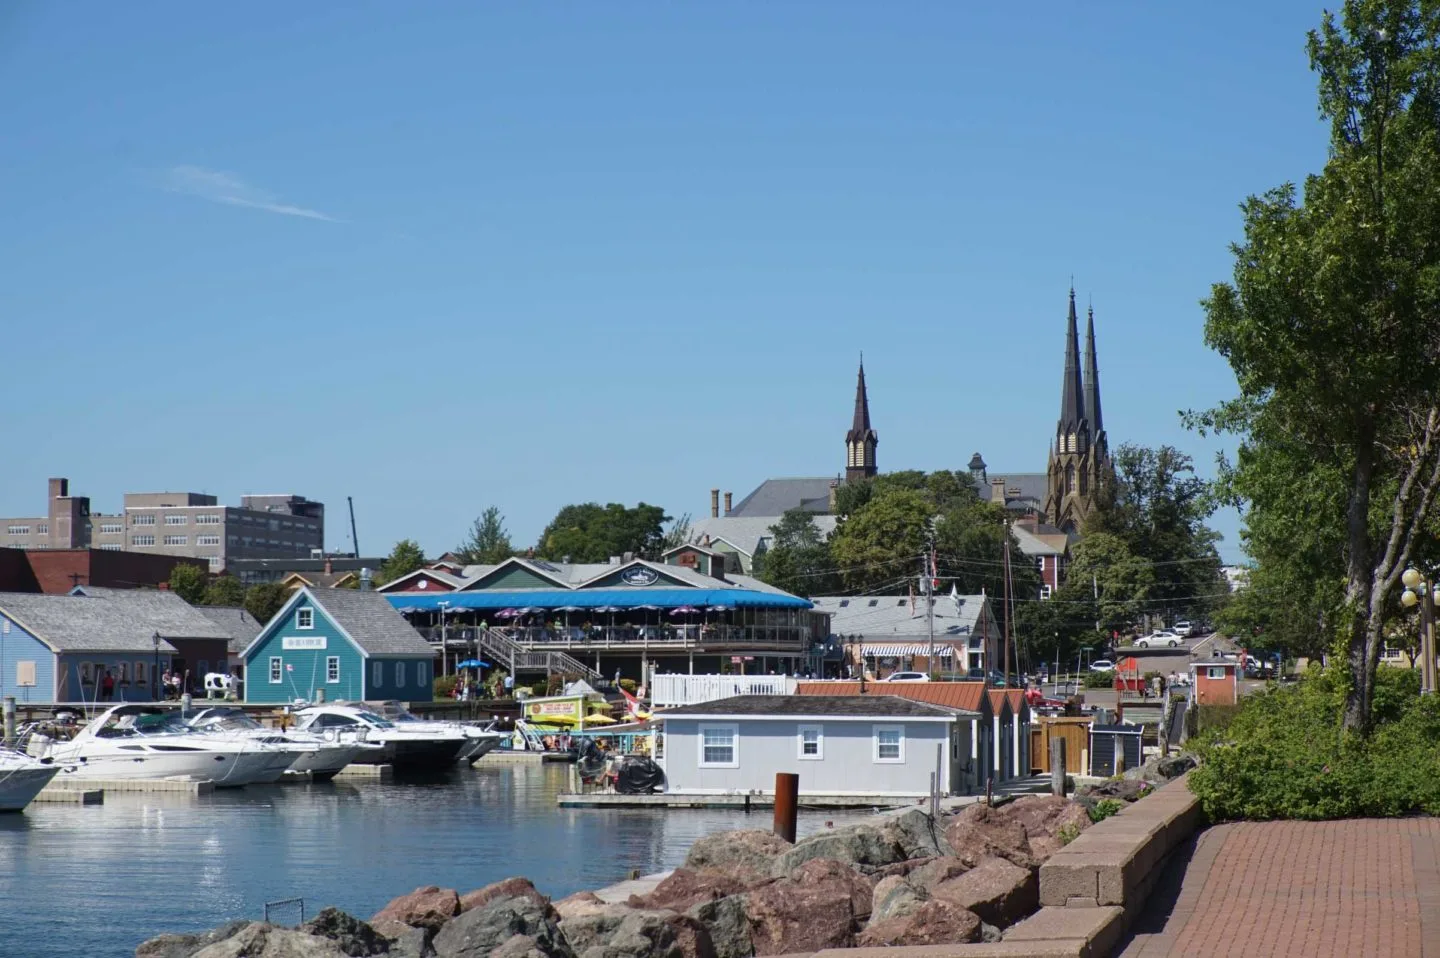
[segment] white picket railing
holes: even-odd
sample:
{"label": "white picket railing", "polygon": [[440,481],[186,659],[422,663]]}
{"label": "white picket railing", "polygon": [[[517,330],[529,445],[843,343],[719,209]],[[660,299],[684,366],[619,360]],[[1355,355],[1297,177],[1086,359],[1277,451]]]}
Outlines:
{"label": "white picket railing", "polygon": [[655,674],[652,678],[650,693],[651,704],[655,709],[697,704],[742,695],[794,695],[797,689],[797,679],[789,676],[700,675],[678,674]]}

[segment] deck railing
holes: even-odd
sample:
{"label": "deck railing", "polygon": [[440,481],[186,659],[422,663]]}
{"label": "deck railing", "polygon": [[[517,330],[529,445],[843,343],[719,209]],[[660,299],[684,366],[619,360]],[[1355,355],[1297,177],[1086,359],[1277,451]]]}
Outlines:
{"label": "deck railing", "polygon": [[790,676],[775,676],[655,674],[651,683],[650,696],[653,707],[662,708],[698,704],[741,695],[792,695],[796,693],[798,680]]}

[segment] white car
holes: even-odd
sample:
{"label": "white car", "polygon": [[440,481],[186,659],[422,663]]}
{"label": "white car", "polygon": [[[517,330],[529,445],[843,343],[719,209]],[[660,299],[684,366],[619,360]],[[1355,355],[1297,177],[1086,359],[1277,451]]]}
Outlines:
{"label": "white car", "polygon": [[1160,647],[1177,648],[1182,642],[1181,636],[1167,629],[1162,629],[1135,640],[1134,646],[1138,648],[1156,648]]}
{"label": "white car", "polygon": [[1190,637],[1196,634],[1196,627],[1188,620],[1182,620],[1175,623],[1170,630],[1183,637]]}
{"label": "white car", "polygon": [[1113,661],[1102,659],[1093,661],[1089,666],[1090,671],[1099,672],[1107,672],[1114,671],[1115,667]]}
{"label": "white car", "polygon": [[918,672],[896,672],[887,677],[884,681],[889,682],[929,682],[929,676],[924,673]]}

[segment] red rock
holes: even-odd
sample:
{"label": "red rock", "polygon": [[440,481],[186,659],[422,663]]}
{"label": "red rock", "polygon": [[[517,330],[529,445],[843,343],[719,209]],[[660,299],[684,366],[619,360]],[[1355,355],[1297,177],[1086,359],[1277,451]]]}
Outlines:
{"label": "red rock", "polygon": [[696,840],[688,853],[683,866],[691,869],[717,871],[730,875],[742,881],[753,882],[770,876],[774,859],[794,846],[768,831],[756,830],[733,830],[713,833]]}
{"label": "red rock", "polygon": [[828,859],[812,859],[795,868],[789,876],[751,890],[743,896],[755,955],[760,956],[813,952],[826,948],[849,947],[856,930],[870,911],[873,888],[869,879],[855,872],[840,862]]}
{"label": "red rock", "polygon": [[408,894],[394,899],[372,917],[369,922],[373,927],[376,922],[388,920],[398,921],[410,926],[424,928],[433,932],[461,911],[459,897],[455,889],[443,889],[436,886],[424,886]]}
{"label": "red rock", "polygon": [[850,897],[854,915],[861,920],[868,918],[872,904],[875,882],[867,876],[861,875],[842,862],[821,858],[807,861],[795,869],[789,876],[790,881],[802,885],[818,885],[831,884],[845,889]]}
{"label": "red rock", "polygon": [[652,892],[643,896],[631,895],[628,901],[630,907],[638,909],[669,909],[677,911],[684,911],[696,905],[746,891],[751,886],[732,875],[716,871],[700,871],[682,867],[676,869],[656,886]]}
{"label": "red rock", "polygon": [[931,860],[907,876],[911,884],[928,893],[935,885],[969,871],[972,866],[958,858],[950,857],[944,857]]}
{"label": "red rock", "polygon": [[973,912],[984,922],[1003,928],[1031,914],[1038,906],[1038,884],[1035,872],[999,858],[993,858],[982,862],[964,874],[939,883],[930,890],[933,898],[946,901]]}
{"label": "red rock", "polygon": [[588,891],[581,891],[553,903],[552,907],[561,920],[586,915],[594,914],[604,910],[607,903],[592,892]]}
{"label": "red rock", "polygon": [[498,898],[517,897],[527,898],[543,906],[549,905],[549,898],[540,893],[528,879],[521,877],[511,877],[470,892],[459,898],[459,912],[463,913]]}
{"label": "red rock", "polygon": [[856,938],[856,947],[934,945],[979,941],[981,933],[981,920],[973,913],[946,900],[931,900],[923,903],[913,912],[870,924]]}

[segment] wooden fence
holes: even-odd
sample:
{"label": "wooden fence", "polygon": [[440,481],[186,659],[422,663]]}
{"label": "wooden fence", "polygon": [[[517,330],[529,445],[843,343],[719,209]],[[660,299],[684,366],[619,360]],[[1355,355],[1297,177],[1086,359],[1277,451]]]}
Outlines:
{"label": "wooden fence", "polygon": [[1079,717],[1041,716],[1035,719],[1031,727],[1031,757],[1032,773],[1047,775],[1050,771],[1050,740],[1055,737],[1064,738],[1066,745],[1066,772],[1072,774],[1087,774],[1088,764],[1089,734],[1091,719]]}

